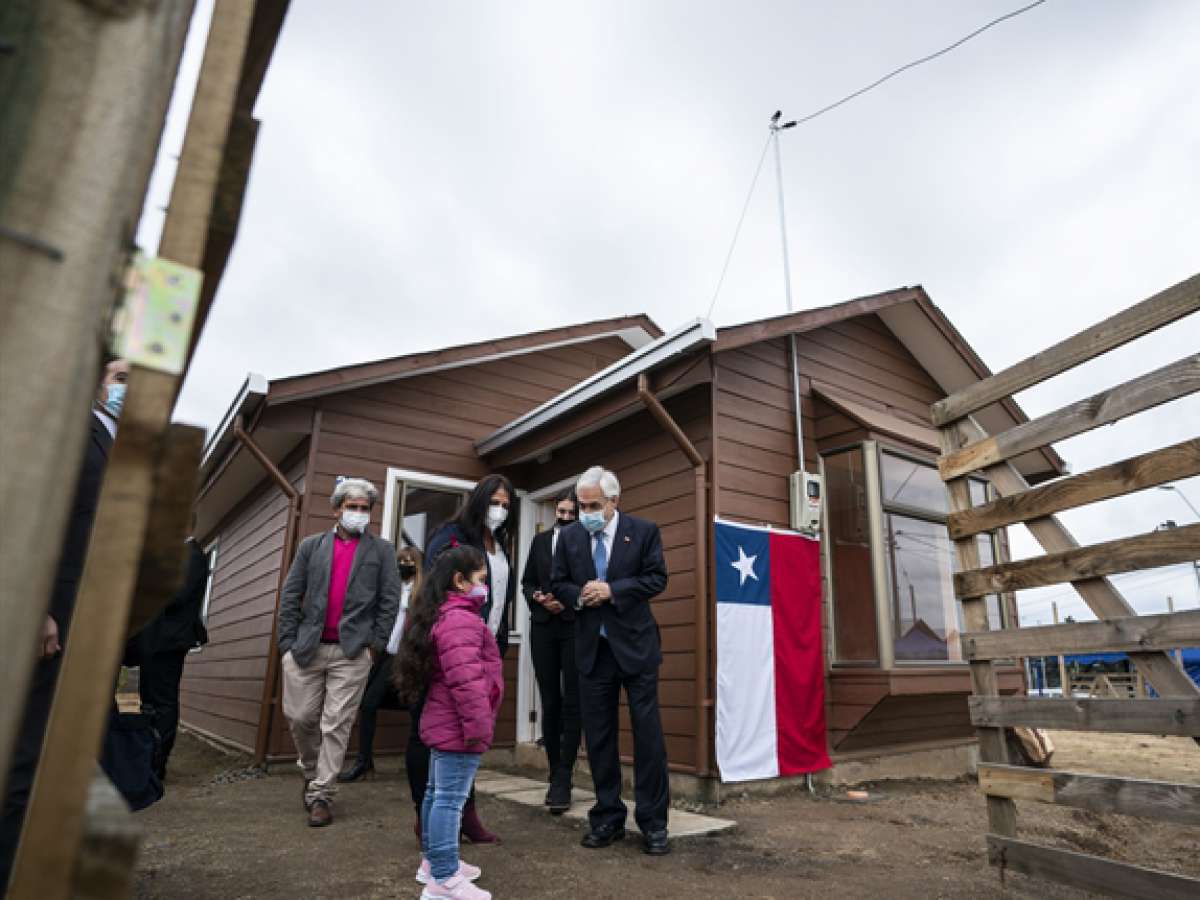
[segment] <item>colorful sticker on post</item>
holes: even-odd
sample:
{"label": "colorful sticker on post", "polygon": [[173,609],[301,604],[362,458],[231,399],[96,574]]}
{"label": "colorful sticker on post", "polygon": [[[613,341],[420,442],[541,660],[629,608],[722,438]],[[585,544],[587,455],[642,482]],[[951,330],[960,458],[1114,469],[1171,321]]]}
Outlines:
{"label": "colorful sticker on post", "polygon": [[134,364],[175,375],[183,372],[203,278],[202,271],[168,260],[137,255],[130,268],[121,326],[117,341],[117,352]]}

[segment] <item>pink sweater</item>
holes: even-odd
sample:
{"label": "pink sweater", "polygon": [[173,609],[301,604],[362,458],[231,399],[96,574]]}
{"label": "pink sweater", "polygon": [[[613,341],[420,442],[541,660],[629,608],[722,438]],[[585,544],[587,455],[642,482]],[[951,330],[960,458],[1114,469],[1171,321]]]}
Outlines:
{"label": "pink sweater", "polygon": [[350,540],[343,540],[335,535],[329,588],[324,629],[322,635],[322,640],[335,642],[339,640],[339,625],[343,613],[349,577],[359,541],[357,537]]}
{"label": "pink sweater", "polygon": [[502,663],[496,642],[480,615],[481,602],[461,594],[451,593],[442,607],[431,632],[434,667],[420,721],[420,738],[426,746],[449,752],[485,752],[493,740],[496,717],[503,695]]}

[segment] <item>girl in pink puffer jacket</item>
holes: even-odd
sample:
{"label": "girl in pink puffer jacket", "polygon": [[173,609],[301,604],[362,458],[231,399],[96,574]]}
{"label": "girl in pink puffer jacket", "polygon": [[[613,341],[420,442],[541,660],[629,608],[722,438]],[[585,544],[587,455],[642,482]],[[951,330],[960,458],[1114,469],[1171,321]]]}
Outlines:
{"label": "girl in pink puffer jacket", "polygon": [[420,593],[411,603],[396,666],[397,686],[402,702],[413,703],[425,696],[420,722],[420,739],[431,749],[430,772],[421,812],[422,858],[416,879],[426,885],[421,898],[460,898],[464,900],[490,900],[491,894],[472,885],[481,870],[458,859],[460,818],[483,752],[490,748],[503,691],[501,658],[495,640],[479,613],[488,596],[486,562],[478,549],[464,545],[442,552],[432,564]]}

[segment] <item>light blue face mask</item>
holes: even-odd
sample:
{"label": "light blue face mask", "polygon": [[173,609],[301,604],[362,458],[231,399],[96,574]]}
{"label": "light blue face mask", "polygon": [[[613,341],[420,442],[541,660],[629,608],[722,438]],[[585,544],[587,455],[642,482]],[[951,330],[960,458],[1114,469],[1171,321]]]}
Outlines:
{"label": "light blue face mask", "polygon": [[606,524],[606,521],[602,510],[597,512],[581,512],[578,520],[590,533],[595,534],[603,530]]}
{"label": "light blue face mask", "polygon": [[114,417],[119,418],[121,414],[126,394],[127,386],[122,383],[115,383],[108,386],[107,391],[107,398],[104,405]]}

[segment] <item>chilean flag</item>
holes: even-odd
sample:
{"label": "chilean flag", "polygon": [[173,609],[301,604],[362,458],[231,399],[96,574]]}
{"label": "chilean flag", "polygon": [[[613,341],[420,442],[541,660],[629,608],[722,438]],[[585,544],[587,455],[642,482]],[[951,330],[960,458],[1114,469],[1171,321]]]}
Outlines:
{"label": "chilean flag", "polygon": [[715,532],[717,623],[717,675],[716,756],[724,783],[802,774],[829,768],[824,701],[824,662],[821,641],[821,581],[819,541],[794,532],[748,526],[716,519]]}

